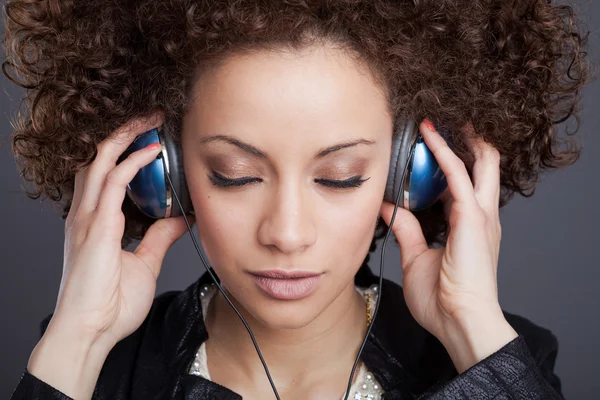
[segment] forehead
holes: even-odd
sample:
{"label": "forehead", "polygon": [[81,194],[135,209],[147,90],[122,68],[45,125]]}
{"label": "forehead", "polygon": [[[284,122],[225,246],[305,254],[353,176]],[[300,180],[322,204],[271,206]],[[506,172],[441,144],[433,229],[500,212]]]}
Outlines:
{"label": "forehead", "polygon": [[259,51],[230,57],[216,68],[200,73],[192,91],[193,101],[186,123],[192,135],[200,137],[217,134],[232,135],[265,148],[292,144],[302,147],[346,140],[359,139],[377,140],[380,135],[391,135],[392,118],[389,114],[387,100],[382,89],[376,82],[368,69],[341,49],[323,45],[296,50]]}

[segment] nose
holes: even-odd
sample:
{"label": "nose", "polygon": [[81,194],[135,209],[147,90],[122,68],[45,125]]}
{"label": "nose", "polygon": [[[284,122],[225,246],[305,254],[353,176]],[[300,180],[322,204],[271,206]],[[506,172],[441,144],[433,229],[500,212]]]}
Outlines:
{"label": "nose", "polygon": [[317,234],[313,219],[308,193],[303,193],[303,189],[299,185],[289,182],[284,185],[279,185],[269,200],[264,205],[265,213],[260,225],[258,234],[260,243],[265,246],[271,246],[284,253],[292,253],[301,251],[315,243]]}

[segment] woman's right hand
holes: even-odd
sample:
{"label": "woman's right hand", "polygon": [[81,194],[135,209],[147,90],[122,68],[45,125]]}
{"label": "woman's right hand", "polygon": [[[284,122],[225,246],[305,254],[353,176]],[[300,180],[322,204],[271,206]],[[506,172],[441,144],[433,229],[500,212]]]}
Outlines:
{"label": "woman's right hand", "polygon": [[101,342],[110,347],[136,330],[147,316],[155,296],[156,283],[167,249],[188,230],[182,217],[160,219],[153,223],[134,252],[121,250],[121,242],[125,226],[125,217],[121,210],[127,185],[141,168],[154,160],[160,151],[160,146],[149,146],[133,153],[117,165],[117,160],[137,136],[162,124],[164,117],[161,111],[148,117],[135,119],[124,125],[99,144],[97,157],[87,168],[76,174],[73,200],[65,225],[64,261],[62,277],[55,312],[47,330],[58,325],[76,331],[78,336],[84,337],[91,342]]}

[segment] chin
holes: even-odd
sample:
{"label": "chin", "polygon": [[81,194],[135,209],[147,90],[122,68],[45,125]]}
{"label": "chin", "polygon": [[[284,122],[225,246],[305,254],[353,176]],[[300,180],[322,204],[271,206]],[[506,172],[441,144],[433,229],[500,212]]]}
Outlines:
{"label": "chin", "polygon": [[[265,327],[272,330],[295,329],[300,329],[308,325],[318,317],[323,311],[311,296],[300,300],[295,300],[291,301],[287,300],[265,299],[263,295],[258,294],[262,298],[255,301],[251,301],[252,306],[246,309],[258,322]],[[256,308],[257,304],[260,308]]]}

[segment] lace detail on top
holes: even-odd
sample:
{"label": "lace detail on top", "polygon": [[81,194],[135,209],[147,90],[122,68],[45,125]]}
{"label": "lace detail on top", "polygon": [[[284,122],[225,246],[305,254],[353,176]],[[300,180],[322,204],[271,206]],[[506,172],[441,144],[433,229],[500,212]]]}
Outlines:
{"label": "lace detail on top", "polygon": [[[383,395],[383,391],[373,375],[361,361],[355,374],[355,380],[351,386],[349,400],[381,400],[381,396]],[[200,376],[211,381],[208,369],[205,341],[198,348],[195,359],[190,369],[189,373],[193,375]],[[206,316],[208,307],[210,301],[218,290],[215,284],[205,285],[201,288],[200,297],[203,319]],[[355,287],[358,292],[365,297],[370,293],[372,302],[371,311],[371,317],[374,311],[378,293],[376,285],[366,289]],[[345,391],[341,398],[342,400],[345,395]]]}

